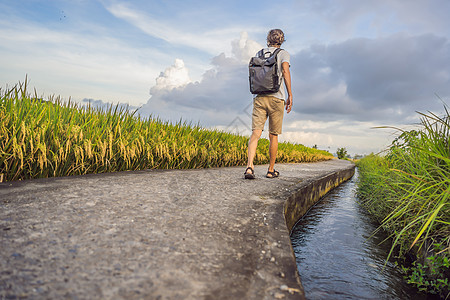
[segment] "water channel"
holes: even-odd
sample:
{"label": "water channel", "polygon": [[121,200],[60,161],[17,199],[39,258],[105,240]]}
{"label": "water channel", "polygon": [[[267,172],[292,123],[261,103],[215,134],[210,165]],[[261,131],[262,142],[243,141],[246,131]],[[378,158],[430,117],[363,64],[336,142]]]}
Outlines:
{"label": "water channel", "polygon": [[353,178],[332,191],[310,210],[295,226],[291,235],[291,240],[295,253],[298,269],[307,299],[428,299],[425,295],[419,294],[417,290],[407,285],[399,268],[393,262],[389,262],[384,266],[391,244],[387,243],[379,244],[387,237],[381,232],[370,238],[377,226],[372,222],[367,214],[357,201],[356,192],[356,183],[358,176],[357,170]]}

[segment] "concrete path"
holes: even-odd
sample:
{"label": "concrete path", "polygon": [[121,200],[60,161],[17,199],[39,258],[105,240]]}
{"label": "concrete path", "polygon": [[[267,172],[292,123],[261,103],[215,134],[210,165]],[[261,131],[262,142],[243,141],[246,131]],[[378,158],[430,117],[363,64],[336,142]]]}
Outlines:
{"label": "concrete path", "polygon": [[[243,180],[244,167],[195,170],[154,170],[33,180],[0,184],[0,299],[254,299],[304,299],[284,215],[285,202],[301,195],[300,191],[343,170],[353,170],[354,165],[346,161],[333,160],[325,162],[306,164],[280,164],[276,166],[282,175],[275,179],[264,178],[268,166],[256,166],[256,180]],[[333,179],[327,180],[327,187]]]}

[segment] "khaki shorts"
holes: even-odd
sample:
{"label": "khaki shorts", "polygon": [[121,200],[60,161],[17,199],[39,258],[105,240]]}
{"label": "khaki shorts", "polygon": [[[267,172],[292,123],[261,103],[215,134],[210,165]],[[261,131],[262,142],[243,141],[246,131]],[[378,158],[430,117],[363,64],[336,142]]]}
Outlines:
{"label": "khaki shorts", "polygon": [[276,135],[281,134],[282,130],[282,124],[284,112],[285,101],[275,97],[267,96],[257,96],[253,101],[252,126],[252,130],[258,129],[263,130],[268,116],[269,120],[269,133]]}

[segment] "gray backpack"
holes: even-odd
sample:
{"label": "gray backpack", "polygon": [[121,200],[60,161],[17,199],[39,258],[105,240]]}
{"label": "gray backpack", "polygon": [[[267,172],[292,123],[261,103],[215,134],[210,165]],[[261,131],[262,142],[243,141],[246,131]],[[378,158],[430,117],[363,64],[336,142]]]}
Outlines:
{"label": "gray backpack", "polygon": [[278,73],[277,54],[283,49],[277,48],[271,56],[266,58],[265,56],[264,49],[260,50],[257,54],[257,56],[251,58],[249,64],[249,74],[250,90],[252,94],[268,94],[278,92],[280,85],[280,81]]}

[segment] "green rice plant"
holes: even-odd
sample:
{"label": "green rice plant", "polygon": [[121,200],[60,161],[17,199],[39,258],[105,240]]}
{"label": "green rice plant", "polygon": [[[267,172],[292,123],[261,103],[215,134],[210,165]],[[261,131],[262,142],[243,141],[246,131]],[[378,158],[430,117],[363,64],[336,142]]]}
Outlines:
{"label": "green rice plant", "polygon": [[[246,164],[248,137],[236,135],[216,130],[210,130],[184,122],[173,123],[165,122],[157,118],[142,118],[137,111],[129,111],[126,107],[111,105],[105,108],[96,108],[89,106],[82,106],[71,101],[65,102],[59,97],[50,97],[49,101],[44,101],[38,97],[36,91],[33,96],[27,93],[27,81],[12,88],[0,91],[0,180],[8,181],[47,177],[146,169],[181,169],[237,166]],[[332,155],[326,152],[288,143],[279,143],[279,162],[309,162],[333,159]],[[260,164],[268,163],[268,140],[263,140],[258,144],[255,163]]]}

